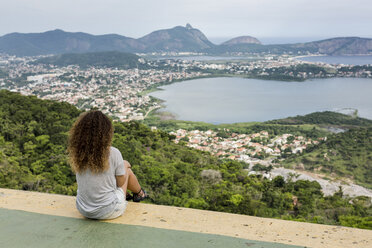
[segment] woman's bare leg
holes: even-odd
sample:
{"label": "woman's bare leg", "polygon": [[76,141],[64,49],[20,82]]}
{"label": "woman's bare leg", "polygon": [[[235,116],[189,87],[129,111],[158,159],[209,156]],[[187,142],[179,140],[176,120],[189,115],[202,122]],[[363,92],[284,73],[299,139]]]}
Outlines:
{"label": "woman's bare leg", "polygon": [[124,196],[126,196],[128,184],[129,175],[128,170],[126,170],[126,174],[123,176],[125,176],[124,183],[121,187],[124,193]]}
{"label": "woman's bare leg", "polygon": [[143,192],[139,192],[141,191],[141,187],[135,175],[131,169],[131,165],[126,161],[124,161],[124,165],[126,169],[126,175],[125,182],[122,186],[124,193],[126,196],[127,189],[135,193],[140,193],[142,196]]}
{"label": "woman's bare leg", "polygon": [[135,193],[139,193],[141,191],[141,187],[139,183],[137,178],[133,172],[129,167],[128,169],[128,173],[129,177],[128,182],[128,186],[127,188],[131,191]]}

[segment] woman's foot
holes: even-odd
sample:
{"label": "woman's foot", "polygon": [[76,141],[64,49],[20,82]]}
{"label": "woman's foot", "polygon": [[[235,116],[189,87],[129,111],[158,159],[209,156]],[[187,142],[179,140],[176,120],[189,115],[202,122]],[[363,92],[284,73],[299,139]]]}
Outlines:
{"label": "woman's foot", "polygon": [[133,202],[139,202],[147,198],[148,198],[148,193],[147,195],[146,191],[141,188],[141,190],[137,193],[133,193]]}
{"label": "woman's foot", "polygon": [[128,193],[126,193],[126,201],[129,201],[133,199],[133,198],[132,194]]}

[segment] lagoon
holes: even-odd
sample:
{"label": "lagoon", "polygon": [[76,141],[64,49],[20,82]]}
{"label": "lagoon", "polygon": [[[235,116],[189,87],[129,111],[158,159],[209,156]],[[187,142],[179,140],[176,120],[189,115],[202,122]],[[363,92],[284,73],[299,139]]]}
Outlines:
{"label": "lagoon", "polygon": [[293,82],[273,81],[254,79],[224,77],[220,78],[210,78],[185,81],[161,87],[161,90],[149,94],[164,101],[165,108],[161,111],[167,111],[175,114],[177,120],[203,121],[216,124],[221,123],[229,123],[259,121],[264,121],[298,115],[303,115],[318,111],[340,111],[344,109],[357,109],[359,116],[372,119],[372,79],[344,78],[320,79],[308,80],[304,82]]}

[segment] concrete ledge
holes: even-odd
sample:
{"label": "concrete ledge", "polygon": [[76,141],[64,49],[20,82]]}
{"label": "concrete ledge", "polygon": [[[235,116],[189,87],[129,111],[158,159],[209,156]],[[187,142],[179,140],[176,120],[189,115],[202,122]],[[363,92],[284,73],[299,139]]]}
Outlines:
{"label": "concrete ledge", "polygon": [[[130,202],[124,215],[116,219],[104,222],[166,229],[220,235],[246,239],[309,247],[372,247],[372,231],[352,228],[288,221],[224,213],[158,205],[134,203]],[[77,218],[83,218],[75,208],[75,197],[34,192],[5,189],[0,189],[0,208],[16,210],[21,210],[29,212],[59,216]]]}

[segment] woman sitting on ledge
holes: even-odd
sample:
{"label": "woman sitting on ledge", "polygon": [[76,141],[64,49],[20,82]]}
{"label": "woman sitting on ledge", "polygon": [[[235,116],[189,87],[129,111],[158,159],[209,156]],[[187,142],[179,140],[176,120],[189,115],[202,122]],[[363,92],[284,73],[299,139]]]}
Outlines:
{"label": "woman sitting on ledge", "polygon": [[[87,218],[98,219],[112,219],[121,216],[124,212],[128,203],[126,198],[133,198],[133,201],[138,202],[148,197],[146,193],[141,187],[136,177],[132,171],[130,163],[124,160],[119,150],[111,146],[113,134],[113,126],[109,118],[100,111],[90,111],[82,114],[74,124],[70,131],[68,149],[71,167],[76,174],[76,178],[78,186],[76,201],[76,205],[79,212]],[[135,193],[131,196],[127,191],[127,189]]]}

